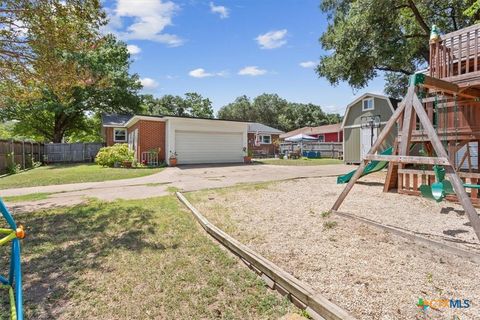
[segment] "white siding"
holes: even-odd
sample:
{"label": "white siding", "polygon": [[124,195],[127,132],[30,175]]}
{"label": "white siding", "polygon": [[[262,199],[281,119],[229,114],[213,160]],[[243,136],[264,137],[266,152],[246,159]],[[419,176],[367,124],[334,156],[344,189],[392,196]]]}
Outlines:
{"label": "white siding", "polygon": [[247,123],[227,121],[180,118],[168,118],[166,131],[167,139],[166,153],[168,158],[171,152],[177,152],[177,164],[183,164],[206,163],[220,163],[243,162],[244,153],[242,149],[247,148]]}
{"label": "white siding", "polygon": [[184,131],[175,131],[176,139],[176,148],[178,164],[213,163],[219,163],[242,162],[244,154],[243,149],[243,138],[241,133],[228,133],[206,132]]}

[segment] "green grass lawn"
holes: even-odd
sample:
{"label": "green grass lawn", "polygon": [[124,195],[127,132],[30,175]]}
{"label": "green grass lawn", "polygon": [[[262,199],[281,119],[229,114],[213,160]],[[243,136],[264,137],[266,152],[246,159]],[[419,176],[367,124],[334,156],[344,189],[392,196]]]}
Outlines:
{"label": "green grass lawn", "polygon": [[22,202],[27,201],[35,201],[47,199],[48,197],[51,193],[31,193],[33,194],[28,194],[16,196],[12,196],[2,197],[3,200],[8,203]]}
{"label": "green grass lawn", "polygon": [[106,168],[93,164],[72,164],[70,165],[56,165],[44,166],[16,174],[7,176],[0,178],[0,189],[53,185],[62,184],[114,180],[140,177],[152,174],[161,171],[163,168],[141,168],[135,169],[113,168]]}
{"label": "green grass lawn", "polygon": [[[22,242],[22,257],[24,280],[24,295],[26,319],[237,319],[277,319],[288,312],[300,313],[292,304],[275,292],[268,289],[262,281],[236,258],[220,248],[199,226],[192,216],[174,196],[170,195],[153,199],[104,203],[93,201],[86,205],[17,214],[15,219],[26,227],[27,236]],[[0,271],[8,275],[8,246],[2,246]],[[9,306],[4,304],[2,310],[7,310]]]}
{"label": "green grass lawn", "polygon": [[322,165],[337,164],[341,164],[344,162],[341,160],[328,158],[312,159],[304,158],[299,159],[274,159],[256,160],[255,163],[266,164],[275,165],[298,166],[305,166]]}

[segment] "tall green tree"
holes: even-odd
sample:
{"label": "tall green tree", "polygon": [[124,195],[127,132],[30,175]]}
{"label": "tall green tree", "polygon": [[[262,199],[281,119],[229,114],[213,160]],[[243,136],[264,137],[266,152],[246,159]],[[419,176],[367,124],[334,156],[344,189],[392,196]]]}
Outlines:
{"label": "tall green tree", "polygon": [[289,131],[306,126],[318,126],[328,124],[337,123],[341,121],[341,117],[337,114],[328,114],[323,111],[320,106],[312,104],[291,103],[275,94],[263,94],[251,100],[245,96],[240,96],[233,102],[224,106],[218,111],[217,118],[235,120],[259,122],[285,131]]}
{"label": "tall green tree", "polygon": [[185,103],[189,109],[189,114],[194,117],[207,118],[213,118],[214,112],[213,113],[212,102],[208,98],[204,98],[199,94],[194,92],[190,92],[185,94]]}
{"label": "tall green tree", "polygon": [[[4,120],[16,120],[15,130],[16,134],[40,137],[47,141],[61,142],[64,137],[80,131],[92,129],[88,114],[103,112],[134,113],[140,109],[140,100],[137,94],[141,87],[138,76],[129,74],[129,56],[125,43],[117,42],[113,36],[108,36],[101,41],[94,50],[82,55],[73,54],[69,59],[76,59],[80,68],[90,69],[91,75],[86,86],[80,85],[58,93],[49,87],[44,87],[41,96],[24,100],[7,97],[3,97],[4,108],[0,109],[0,118]],[[69,99],[64,99],[67,94]]]}
{"label": "tall green tree", "polygon": [[[433,24],[437,25],[441,31],[445,33],[454,31],[472,24],[478,19],[479,13],[473,6],[476,1],[454,0],[423,1],[403,0],[322,0],[320,8],[329,17],[329,24],[326,31],[322,34],[320,41],[323,49],[328,53],[322,56],[316,70],[320,77],[325,77],[333,86],[344,80],[353,88],[360,89],[364,87],[375,77],[385,73],[386,77],[385,93],[398,98],[404,95],[408,76],[418,70],[426,67],[428,62],[430,29]],[[467,16],[464,11],[470,8],[471,13]]]}
{"label": "tall green tree", "polygon": [[[130,58],[125,44],[116,40],[112,35],[106,36],[99,35],[99,27],[105,23],[105,15],[97,0],[68,0],[64,2],[56,0],[34,1],[21,1],[21,13],[17,17],[24,27],[22,36],[31,55],[26,62],[27,72],[14,68],[6,70],[7,78],[0,86],[0,102],[3,107],[0,111],[0,120],[16,120],[15,132],[22,135],[37,136],[47,141],[60,142],[65,136],[90,128],[89,115],[100,112],[136,112],[139,108],[139,99],[137,95],[141,87],[138,76],[129,74]],[[12,28],[6,24],[4,28]]]}
{"label": "tall green tree", "polygon": [[153,115],[159,115],[182,116],[190,117],[213,118],[214,114],[211,101],[207,98],[205,98],[199,94],[194,92],[185,93],[185,97],[170,95],[165,95],[159,98],[155,98],[151,95],[144,95],[142,98],[142,107],[145,113]]}
{"label": "tall green tree", "polygon": [[234,102],[228,104],[220,109],[217,114],[217,117],[221,119],[239,120],[246,121],[256,121],[257,117],[256,110],[250,100],[245,94],[241,96],[236,98]]}

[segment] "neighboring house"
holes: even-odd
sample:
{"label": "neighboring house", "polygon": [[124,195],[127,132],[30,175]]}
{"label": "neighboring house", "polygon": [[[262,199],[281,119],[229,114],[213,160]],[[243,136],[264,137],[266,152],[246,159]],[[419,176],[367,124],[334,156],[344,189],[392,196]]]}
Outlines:
{"label": "neighboring house", "polygon": [[253,151],[255,157],[261,156],[264,157],[274,156],[274,155],[279,153],[279,145],[274,142],[279,140],[279,136],[284,133],[283,131],[258,123],[248,123],[248,149]]}
{"label": "neighboring house", "polygon": [[334,124],[326,125],[315,127],[305,127],[294,130],[280,135],[280,139],[283,139],[300,134],[303,134],[315,137],[319,139],[319,142],[343,142],[343,132],[341,127],[341,123],[337,123],[339,124]]}
{"label": "neighboring house", "polygon": [[[397,107],[398,100],[381,95],[369,93],[366,93],[356,99],[347,106],[342,124],[344,140],[343,151],[345,163],[359,163],[365,154],[367,154],[382,129]],[[393,145],[397,132],[395,127],[390,133],[383,148]]]}
{"label": "neighboring house", "polygon": [[168,116],[124,115],[113,115],[102,115],[102,131],[107,147],[117,143],[128,143],[130,148],[134,150],[136,159],[141,162],[150,162],[151,155],[158,155],[158,161],[165,161],[168,165],[170,155],[176,153],[177,164],[218,163],[228,163],[243,162],[243,158],[248,147],[248,127],[254,123],[215,119]]}

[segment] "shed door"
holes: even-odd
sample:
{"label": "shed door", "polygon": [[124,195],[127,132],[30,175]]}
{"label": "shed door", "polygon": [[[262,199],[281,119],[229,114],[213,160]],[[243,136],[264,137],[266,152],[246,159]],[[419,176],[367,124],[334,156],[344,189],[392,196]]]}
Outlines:
{"label": "shed door", "polygon": [[376,128],[372,128],[369,127],[365,128],[361,128],[360,143],[360,147],[361,159],[362,161],[364,157],[368,152],[371,148],[374,142],[376,141],[377,137],[377,133],[378,129]]}
{"label": "shed door", "polygon": [[177,155],[177,160],[178,164],[216,163],[226,163],[243,162],[243,132],[233,133],[206,132],[192,131],[175,131],[175,143]]}

